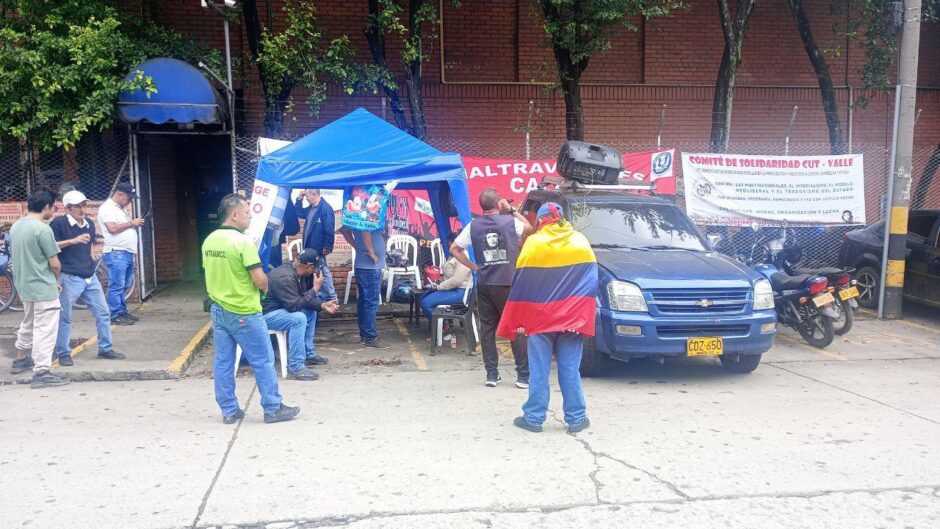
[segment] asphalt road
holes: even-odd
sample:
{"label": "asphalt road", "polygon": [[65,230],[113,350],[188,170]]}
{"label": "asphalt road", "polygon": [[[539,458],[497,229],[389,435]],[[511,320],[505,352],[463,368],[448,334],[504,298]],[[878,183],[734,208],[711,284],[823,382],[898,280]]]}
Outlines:
{"label": "asphalt road", "polygon": [[928,309],[904,322],[858,321],[855,331],[821,352],[803,344],[787,330],[753,375],[728,375],[710,360],[615,365],[606,376],[584,381],[592,428],[575,437],[565,433],[560,417],[560,395],[553,385],[552,418],[541,435],[511,427],[526,393],[510,385],[510,361],[504,361],[503,386],[485,389],[480,359],[451,349],[430,357],[427,343],[400,324],[385,322],[381,328],[395,348],[371,354],[354,346],[350,323],[336,323],[321,332],[319,350],[332,360],[319,382],[283,382],[286,402],[304,409],[296,422],[264,425],[250,372],[239,377],[239,395],[249,414],[239,426],[222,425],[203,362],[194,364],[193,378],[176,381],[84,383],[40,391],[23,386],[0,386],[0,527],[136,528],[233,527],[467,528],[471,527],[918,528],[940,528],[940,354],[940,325]]}

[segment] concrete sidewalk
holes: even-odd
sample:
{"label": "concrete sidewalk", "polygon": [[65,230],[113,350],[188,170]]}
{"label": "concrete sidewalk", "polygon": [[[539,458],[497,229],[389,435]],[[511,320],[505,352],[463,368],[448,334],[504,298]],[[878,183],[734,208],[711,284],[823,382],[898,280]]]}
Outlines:
{"label": "concrete sidewalk", "polygon": [[[207,326],[209,319],[202,306],[204,291],[201,284],[194,283],[175,283],[158,292],[143,304],[128,307],[141,320],[131,326],[112,325],[114,350],[128,355],[125,360],[113,361],[96,359],[98,348],[94,319],[88,311],[73,309],[72,353],[75,363],[74,367],[55,367],[56,371],[77,381],[136,380],[176,378],[180,375],[187,361],[212,335]],[[33,374],[29,373],[14,376],[9,373],[9,364],[15,357],[15,335],[23,313],[8,310],[0,315],[0,356],[3,360],[0,370],[0,384],[27,382]]]}

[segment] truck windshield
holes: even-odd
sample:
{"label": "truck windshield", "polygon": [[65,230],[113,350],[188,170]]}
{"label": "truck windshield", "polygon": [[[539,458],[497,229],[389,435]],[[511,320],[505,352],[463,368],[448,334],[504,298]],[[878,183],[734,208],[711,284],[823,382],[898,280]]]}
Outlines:
{"label": "truck windshield", "polygon": [[571,202],[572,224],[586,236],[593,246],[600,248],[626,248],[640,250],[668,249],[672,248],[701,251],[706,251],[706,246],[694,226],[685,214],[677,207],[665,204],[620,203],[609,202]]}

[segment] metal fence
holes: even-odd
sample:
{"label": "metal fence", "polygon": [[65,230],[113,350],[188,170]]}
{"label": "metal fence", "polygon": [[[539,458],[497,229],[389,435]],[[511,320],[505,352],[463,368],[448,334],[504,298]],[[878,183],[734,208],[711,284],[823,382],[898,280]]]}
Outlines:
{"label": "metal fence", "polygon": [[[441,150],[456,152],[463,155],[493,158],[532,159],[555,159],[564,140],[540,140],[532,142],[496,142],[489,140],[434,138],[428,142]],[[891,167],[891,153],[882,144],[854,144],[851,153],[864,155],[866,220],[869,225],[884,219],[885,199]],[[940,177],[935,181],[932,176],[940,162],[940,147],[922,147],[915,149],[913,163],[912,208],[940,208]],[[844,234],[859,226],[835,226],[820,228],[804,228],[799,230],[800,241],[804,248],[804,265],[809,266],[831,266],[837,264],[839,248]],[[257,137],[239,137],[236,142],[239,189],[250,190],[257,168]],[[708,142],[678,142],[658,146],[654,143],[620,142],[613,140],[605,143],[624,152],[639,152],[665,148],[676,148],[678,152],[708,152]],[[728,151],[737,154],[766,155],[786,155],[784,143],[735,142],[730,145]],[[790,143],[788,151],[789,156],[814,156],[831,154],[827,143]],[[684,189],[681,163],[676,163],[677,191],[676,202],[684,208]],[[420,265],[430,264],[430,253],[421,251]]]}

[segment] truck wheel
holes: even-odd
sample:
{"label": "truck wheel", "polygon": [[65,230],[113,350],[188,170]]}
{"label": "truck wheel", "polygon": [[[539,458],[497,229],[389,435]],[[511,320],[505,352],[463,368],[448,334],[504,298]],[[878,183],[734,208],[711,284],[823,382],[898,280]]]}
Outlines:
{"label": "truck wheel", "polygon": [[880,271],[872,266],[863,266],[856,272],[855,277],[859,291],[858,304],[867,309],[877,309],[879,295]]}
{"label": "truck wheel", "polygon": [[594,338],[585,338],[583,348],[582,358],[580,366],[580,372],[583,377],[592,377],[599,376],[603,370],[606,359],[606,355],[596,350]]}
{"label": "truck wheel", "polygon": [[728,371],[734,373],[739,373],[744,374],[752,372],[757,368],[760,363],[763,354],[754,354],[752,355],[737,355],[736,360],[732,356],[726,355],[722,355],[719,357],[723,368]]}

